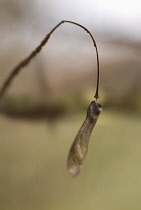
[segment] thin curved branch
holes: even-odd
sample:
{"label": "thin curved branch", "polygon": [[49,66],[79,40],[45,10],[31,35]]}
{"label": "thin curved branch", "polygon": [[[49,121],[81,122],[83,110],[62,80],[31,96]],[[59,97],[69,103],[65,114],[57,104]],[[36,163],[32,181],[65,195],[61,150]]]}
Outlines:
{"label": "thin curved branch", "polygon": [[28,65],[33,58],[41,51],[43,46],[47,43],[50,37],[53,33],[61,24],[66,23],[70,23],[78,26],[84,29],[90,36],[92,40],[96,50],[97,60],[97,82],[95,95],[96,101],[99,97],[98,91],[99,87],[99,59],[97,46],[94,38],[88,29],[87,29],[83,26],[77,23],[70,21],[65,21],[67,20],[63,21],[62,21],[58,24],[51,30],[49,34],[46,35],[46,36],[36,49],[27,57],[22,61],[13,69],[8,77],[4,82],[1,89],[0,90],[0,99],[1,99],[10,85],[17,74],[19,73],[21,69]]}

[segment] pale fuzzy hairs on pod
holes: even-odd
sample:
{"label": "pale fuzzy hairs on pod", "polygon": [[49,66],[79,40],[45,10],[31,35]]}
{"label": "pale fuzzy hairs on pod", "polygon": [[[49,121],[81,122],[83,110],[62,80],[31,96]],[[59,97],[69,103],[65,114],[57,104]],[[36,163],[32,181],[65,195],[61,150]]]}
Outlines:
{"label": "pale fuzzy hairs on pod", "polygon": [[95,101],[92,101],[89,106],[87,111],[87,115],[86,118],[83,123],[75,138],[73,143],[70,149],[67,161],[67,168],[70,175],[75,176],[79,174],[80,172],[81,167],[88,151],[88,146],[90,137],[93,129],[102,110],[102,106]]}

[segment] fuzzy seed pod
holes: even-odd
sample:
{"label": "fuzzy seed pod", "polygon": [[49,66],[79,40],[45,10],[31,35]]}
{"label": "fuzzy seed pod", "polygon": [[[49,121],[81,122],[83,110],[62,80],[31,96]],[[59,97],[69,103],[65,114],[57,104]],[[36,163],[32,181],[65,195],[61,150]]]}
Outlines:
{"label": "fuzzy seed pod", "polygon": [[87,115],[85,120],[77,134],[75,139],[70,149],[68,157],[67,164],[68,172],[71,174],[69,175],[75,176],[79,174],[80,173],[80,169],[82,165],[88,150],[88,146],[90,137],[93,129],[102,110],[102,106],[95,101],[92,101],[89,106],[87,111]]}

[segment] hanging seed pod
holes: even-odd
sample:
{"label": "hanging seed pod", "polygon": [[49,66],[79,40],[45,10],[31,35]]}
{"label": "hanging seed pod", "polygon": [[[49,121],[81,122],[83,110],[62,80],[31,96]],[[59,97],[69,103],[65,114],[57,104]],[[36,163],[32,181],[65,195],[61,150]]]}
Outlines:
{"label": "hanging seed pod", "polygon": [[72,145],[68,156],[67,165],[68,170],[71,175],[74,176],[78,175],[80,171],[80,169],[82,165],[86,155],[88,151],[88,146],[90,137],[94,127],[100,114],[102,110],[102,109],[101,105],[94,101],[92,101],[89,106],[87,111],[87,115],[85,120],[77,134],[75,139]]}
{"label": "hanging seed pod", "polygon": [[[90,136],[102,109],[101,105],[96,102],[97,101],[92,101],[88,108],[86,118],[75,139],[70,150],[67,163],[68,170],[71,175],[74,176],[78,174],[82,165],[88,150],[88,147]],[[89,30],[83,26],[75,22],[71,21],[64,20],[57,24],[50,32],[32,52],[12,70],[10,74],[6,79],[0,89],[0,100],[2,99],[10,85],[13,81],[15,77],[19,74],[21,70],[29,64],[32,59],[34,59],[37,54],[40,53],[43,47],[49,40],[51,36],[58,27],[64,23],[68,23],[73,24],[83,29],[88,33],[91,38],[96,51],[97,63],[97,80],[95,96],[96,100],[99,98],[99,79],[100,75],[99,66],[99,58],[97,45],[94,38]]]}

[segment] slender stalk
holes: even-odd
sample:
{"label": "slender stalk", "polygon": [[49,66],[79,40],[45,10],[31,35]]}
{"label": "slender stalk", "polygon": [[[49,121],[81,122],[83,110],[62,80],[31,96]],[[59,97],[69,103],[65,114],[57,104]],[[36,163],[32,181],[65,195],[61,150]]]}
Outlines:
{"label": "slender stalk", "polygon": [[8,77],[4,82],[0,90],[0,100],[3,97],[6,91],[12,82],[13,80],[20,71],[22,69],[29,64],[32,59],[41,51],[43,46],[47,43],[53,33],[61,24],[66,23],[70,23],[78,26],[84,29],[90,36],[92,40],[96,50],[97,60],[97,82],[95,95],[96,101],[99,97],[98,90],[99,92],[99,59],[97,46],[94,38],[88,29],[87,29],[83,26],[77,23],[70,21],[65,21],[67,20],[63,21],[62,21],[58,24],[51,30],[49,34],[46,35],[46,36],[34,51],[27,57],[22,61],[13,69]]}

